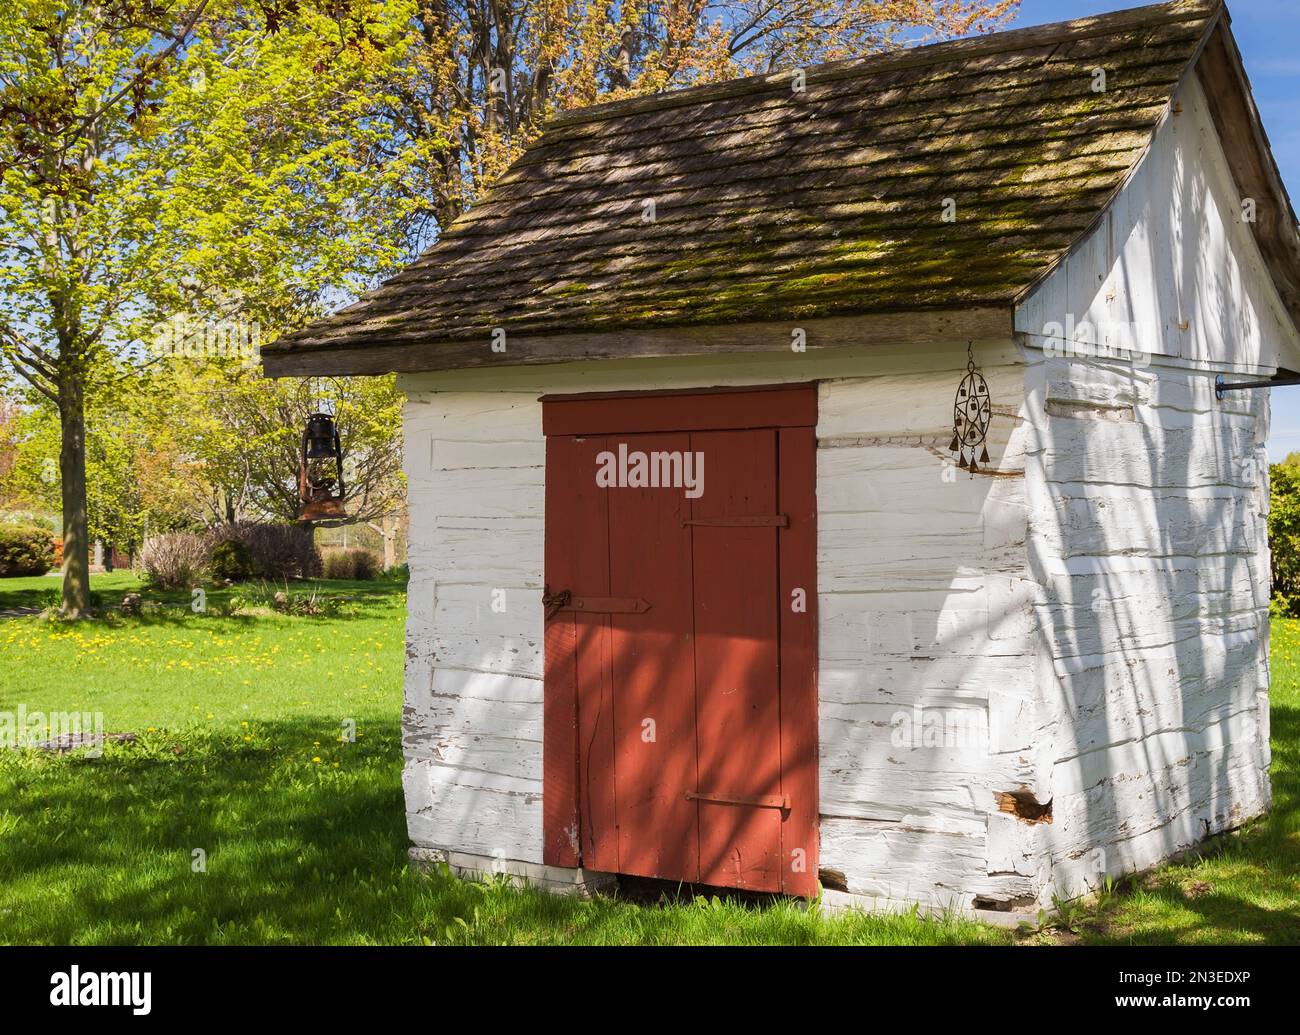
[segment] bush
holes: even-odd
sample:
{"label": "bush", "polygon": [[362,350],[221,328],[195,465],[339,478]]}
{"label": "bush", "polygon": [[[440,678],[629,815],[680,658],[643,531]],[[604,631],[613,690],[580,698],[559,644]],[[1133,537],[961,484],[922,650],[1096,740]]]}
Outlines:
{"label": "bush", "polygon": [[210,566],[213,577],[232,582],[243,582],[252,577],[254,565],[252,551],[245,543],[235,539],[224,539],[217,543],[212,552]]}
{"label": "bush", "polygon": [[7,525],[0,525],[0,577],[11,577],[45,575],[55,564],[55,537],[51,531],[32,525]]}
{"label": "bush", "polygon": [[140,556],[142,566],[150,582],[159,588],[170,589],[190,587],[199,579],[208,565],[211,555],[211,545],[207,537],[181,532],[174,532],[154,536],[145,541]]}
{"label": "bush", "polygon": [[355,566],[346,549],[325,549],[323,553],[323,576],[328,579],[350,579]]}
{"label": "bush", "polygon": [[249,577],[281,581],[319,577],[322,570],[321,556],[314,544],[310,528],[298,525],[246,522],[239,522],[216,528],[209,534],[213,542],[237,542],[248,549],[250,557]]}
{"label": "bush", "polygon": [[379,575],[380,563],[376,555],[364,548],[335,548],[325,552],[323,566],[324,576],[330,579],[371,581]]}
{"label": "bush", "polygon": [[1289,462],[1270,466],[1270,509],[1268,517],[1268,535],[1271,554],[1271,583],[1272,597],[1270,610],[1273,615],[1284,617],[1300,617],[1300,467]]}
{"label": "bush", "polygon": [[354,578],[363,581],[370,581],[377,578],[382,567],[381,560],[377,555],[367,550],[362,549],[355,552],[354,557]]}

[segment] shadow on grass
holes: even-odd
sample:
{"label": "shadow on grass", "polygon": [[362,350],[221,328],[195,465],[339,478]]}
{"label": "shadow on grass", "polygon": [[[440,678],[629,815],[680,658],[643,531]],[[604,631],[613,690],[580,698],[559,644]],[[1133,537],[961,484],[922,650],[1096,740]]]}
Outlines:
{"label": "shadow on grass", "polygon": [[[291,604],[284,617],[329,621],[375,617],[404,597],[406,583],[399,581],[304,580],[285,583],[248,583],[219,587],[203,587],[203,609],[195,612],[193,590],[164,590],[129,582],[110,589],[96,589],[96,605],[101,615],[93,621],[117,627],[128,625],[175,625],[192,622],[196,617],[215,617],[248,625],[271,613],[279,613],[272,607],[275,595],[283,592]],[[57,581],[48,579],[53,585],[7,589],[0,582],[0,611],[37,611],[58,606],[61,594]],[[121,599],[128,592],[140,594],[143,609],[139,614],[125,615],[120,611]],[[38,581],[25,579],[23,583]]]}
{"label": "shadow on grass", "polygon": [[[57,575],[0,578],[0,611],[34,608],[38,610],[58,603],[61,595],[61,580]],[[95,573],[91,578],[92,592],[99,591],[106,592],[109,596],[137,590],[139,586],[139,578],[134,572],[120,571],[109,573]]]}
{"label": "shadow on grass", "polygon": [[0,612],[15,610],[43,609],[57,598],[58,586],[56,582],[49,587],[9,589],[0,581]]}
{"label": "shadow on grass", "polygon": [[108,745],[102,758],[25,753],[0,760],[0,785],[8,783],[4,814],[16,834],[0,842],[0,902],[25,886],[33,894],[26,909],[11,900],[0,914],[0,939],[24,941],[323,941],[343,939],[375,925],[376,913],[393,907],[406,864],[406,837],[400,776],[400,739],[396,725],[372,726],[357,744],[338,744],[334,719],[307,719],[250,725],[247,732],[216,734],[197,728],[143,736],[137,745]]}
{"label": "shadow on grass", "polygon": [[198,727],[143,736],[137,745],[110,745],[101,759],[14,752],[0,760],[0,941],[24,943],[458,943],[462,944],[870,943],[956,943],[1000,938],[972,924],[935,924],[907,915],[829,920],[787,901],[764,906],[731,898],[673,901],[648,909],[611,896],[585,901],[409,870],[400,774],[401,748],[397,723],[372,723],[357,744],[336,743],[333,717],[251,724],[246,731],[218,733]]}

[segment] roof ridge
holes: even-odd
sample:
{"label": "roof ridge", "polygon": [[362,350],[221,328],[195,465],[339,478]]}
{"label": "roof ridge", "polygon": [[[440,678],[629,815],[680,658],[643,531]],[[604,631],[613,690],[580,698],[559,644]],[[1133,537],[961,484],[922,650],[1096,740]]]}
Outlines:
{"label": "roof ridge", "polygon": [[925,65],[950,59],[956,53],[966,58],[1021,50],[1040,37],[1043,45],[1108,35],[1127,28],[1153,27],[1184,21],[1195,21],[1225,11],[1225,0],[1170,0],[1164,3],[1130,8],[1093,16],[896,49],[761,75],[744,76],[718,82],[589,105],[559,114],[544,124],[545,131],[627,115],[712,102],[769,90],[785,90],[800,71],[807,80],[827,81]]}

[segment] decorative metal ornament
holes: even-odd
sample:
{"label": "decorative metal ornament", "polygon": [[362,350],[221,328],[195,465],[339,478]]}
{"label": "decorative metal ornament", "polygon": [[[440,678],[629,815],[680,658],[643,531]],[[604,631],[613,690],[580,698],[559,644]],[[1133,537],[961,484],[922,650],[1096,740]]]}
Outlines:
{"label": "decorative metal ornament", "polygon": [[953,438],[949,448],[958,456],[958,467],[969,471],[972,475],[978,471],[976,456],[978,451],[978,463],[988,464],[989,458],[985,442],[991,418],[991,400],[987,383],[975,366],[971,346],[968,342],[968,355],[967,372],[958,386],[953,409],[954,419]]}

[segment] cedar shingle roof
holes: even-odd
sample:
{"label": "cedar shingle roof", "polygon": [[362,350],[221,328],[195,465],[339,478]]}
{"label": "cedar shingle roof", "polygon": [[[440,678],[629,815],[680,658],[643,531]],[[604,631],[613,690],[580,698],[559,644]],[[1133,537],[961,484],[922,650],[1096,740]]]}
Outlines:
{"label": "cedar shingle roof", "polygon": [[[493,327],[528,336],[758,321],[794,321],[861,313],[1009,304],[1050,269],[1101,214],[1145,149],[1176,85],[1199,53],[1221,7],[1216,2],[1186,1],[807,68],[802,92],[792,89],[793,72],[745,79],[586,108],[558,117],[479,202],[412,265],[347,309],[283,338],[268,349],[268,368],[275,372],[277,352],[375,346],[429,349],[456,342],[489,342]],[[955,222],[943,221],[944,198],[955,202]],[[1094,89],[1098,68],[1105,70],[1105,90]]]}

